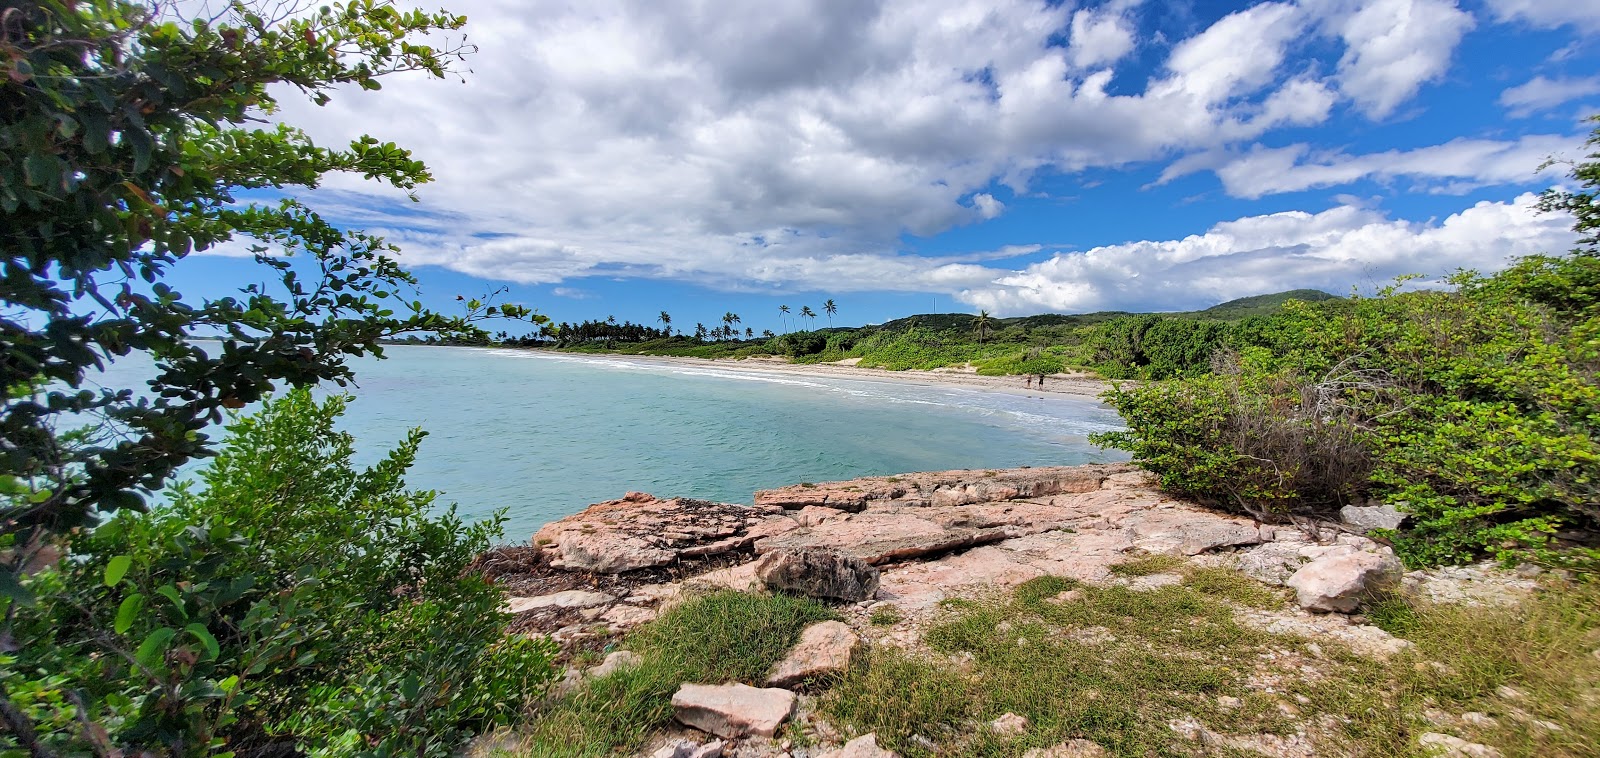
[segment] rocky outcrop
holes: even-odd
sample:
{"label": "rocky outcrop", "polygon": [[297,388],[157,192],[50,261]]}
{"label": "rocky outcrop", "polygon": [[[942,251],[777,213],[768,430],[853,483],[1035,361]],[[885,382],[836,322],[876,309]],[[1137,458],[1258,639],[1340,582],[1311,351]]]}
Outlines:
{"label": "rocky outcrop", "polygon": [[1092,741],[1084,739],[1073,739],[1047,748],[1033,748],[1023,754],[1023,758],[1109,758],[1110,754],[1105,748]]}
{"label": "rocky outcrop", "polygon": [[860,559],[837,550],[822,548],[783,548],[767,552],[756,562],[754,570],[756,578],[769,590],[787,592],[814,598],[854,602],[870,598],[875,593],[879,580],[879,570]]}
{"label": "rocky outcrop", "polygon": [[675,718],[681,723],[726,739],[734,739],[749,736],[772,737],[778,728],[794,711],[796,696],[788,690],[775,688],[757,688],[737,683],[722,685],[683,684],[673,696],[671,702]]}
{"label": "rocky outcrop", "polygon": [[859,512],[876,505],[896,505],[913,507],[954,506],[1094,491],[1100,488],[1107,477],[1132,471],[1132,467],[1125,464],[1027,468],[1004,470],[963,470],[917,473],[883,477],[871,477],[821,484],[805,484],[755,492],[755,505],[797,510],[810,506],[820,506],[847,512]]}
{"label": "rocky outcrop", "polygon": [[705,558],[748,548],[757,540],[770,537],[799,526],[777,508],[751,507],[680,498],[661,500],[647,494],[634,492],[621,499],[593,505],[579,513],[544,526],[534,537],[534,543],[548,554],[551,567],[608,574],[668,565],[684,559]]}
{"label": "rocky outcrop", "polygon": [[1380,592],[1398,584],[1402,571],[1401,563],[1387,549],[1383,552],[1355,552],[1326,556],[1313,561],[1300,568],[1286,583],[1295,590],[1300,607],[1310,611],[1350,613],[1356,611],[1363,602]]}
{"label": "rocky outcrop", "polygon": [[819,678],[841,674],[847,670],[861,643],[860,638],[846,625],[838,621],[823,621],[804,629],[796,646],[776,666],[767,681],[768,686],[790,688]]}

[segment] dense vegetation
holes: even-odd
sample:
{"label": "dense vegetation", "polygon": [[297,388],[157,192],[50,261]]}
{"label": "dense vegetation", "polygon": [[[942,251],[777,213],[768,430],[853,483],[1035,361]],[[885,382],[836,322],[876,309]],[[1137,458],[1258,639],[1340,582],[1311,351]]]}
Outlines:
{"label": "dense vegetation", "polygon": [[[1176,381],[1118,388],[1108,395],[1128,424],[1128,431],[1101,435],[1097,441],[1129,451],[1169,489],[1215,505],[1267,517],[1322,511],[1370,497],[1389,502],[1410,514],[1410,524],[1392,536],[1397,551],[1413,566],[1455,562],[1486,554],[1595,571],[1600,566],[1600,254],[1592,236],[1568,256],[1529,256],[1493,276],[1459,273],[1448,291],[1384,292],[1375,297],[1288,304],[1280,314],[1241,321],[1213,356],[1214,372]],[[1599,162],[1580,165],[1574,175],[1590,193],[1547,193],[1544,206],[1600,214],[1591,191],[1600,184]]]}
{"label": "dense vegetation", "polygon": [[353,440],[333,427],[346,402],[337,397],[318,403],[303,389],[269,403],[257,414],[236,419],[220,452],[198,475],[198,485],[172,488],[171,504],[147,513],[121,512],[94,530],[70,535],[67,557],[21,580],[36,601],[7,607],[10,644],[0,656],[0,678],[14,724],[24,724],[33,737],[0,737],[0,748],[26,747],[58,754],[109,754],[114,750],[174,755],[243,752],[448,756],[469,736],[515,717],[553,678],[551,642],[505,634],[504,591],[467,568],[499,533],[499,520],[469,525],[434,504],[433,492],[406,490],[403,478],[424,435],[418,430],[371,468],[352,466]]}
{"label": "dense vegetation", "polygon": [[1045,315],[1000,319],[983,314],[926,314],[859,328],[830,328],[764,335],[758,338],[747,328],[742,339],[727,323],[715,330],[700,328],[688,334],[611,321],[546,326],[536,338],[504,340],[503,345],[546,346],[575,351],[708,358],[779,356],[804,364],[859,359],[859,365],[894,370],[929,369],[970,364],[982,375],[1051,374],[1074,369],[1089,369],[1111,378],[1157,379],[1208,372],[1211,353],[1238,331],[1254,329],[1252,319],[1276,312],[1287,302],[1335,300],[1333,295],[1314,290],[1295,291],[1240,299],[1200,311],[1162,314],[1107,312],[1078,315]]}
{"label": "dense vegetation", "polygon": [[[420,433],[370,470],[351,467],[350,440],[332,429],[341,401],[318,405],[299,391],[230,426],[232,438],[220,449],[204,430],[276,389],[350,380],[347,357],[381,353],[381,342],[422,331],[447,339],[487,340],[476,323],[488,314],[544,320],[520,306],[462,298],[466,316],[444,318],[409,298],[415,283],[383,239],[334,227],[293,195],[344,172],[411,190],[431,177],[405,149],[365,136],[342,148],[322,148],[290,124],[269,125],[279,97],[292,92],[321,105],[341,86],[377,90],[384,76],[410,71],[442,77],[472,49],[451,35],[465,23],[459,15],[400,10],[380,0],[312,6],[42,1],[6,4],[0,35],[0,479],[0,755],[222,755],[229,753],[448,756],[467,735],[511,717],[552,675],[548,645],[503,636],[502,592],[465,569],[495,534],[494,523],[469,527],[402,483]],[[205,300],[183,296],[162,280],[190,254],[230,243],[255,251],[264,276],[233,297]],[[154,361],[156,378],[136,386],[102,386],[98,368],[132,353]],[[145,514],[145,500],[185,465],[215,455],[196,488],[174,489],[169,506]]]}

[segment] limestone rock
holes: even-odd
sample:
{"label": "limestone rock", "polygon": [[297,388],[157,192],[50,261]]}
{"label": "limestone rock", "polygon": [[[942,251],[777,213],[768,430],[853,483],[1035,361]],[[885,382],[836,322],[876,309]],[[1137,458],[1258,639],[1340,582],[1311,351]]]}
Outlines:
{"label": "limestone rock", "polygon": [[1400,511],[1392,505],[1384,504],[1366,506],[1346,505],[1340,509],[1340,519],[1348,525],[1364,531],[1370,531],[1376,529],[1397,529],[1408,516]]}
{"label": "limestone rock", "polygon": [[896,753],[882,748],[877,745],[875,733],[870,733],[851,740],[839,749],[820,754],[817,758],[898,758]]}
{"label": "limestone rock", "polygon": [[609,594],[580,590],[570,590],[531,598],[520,597],[509,598],[506,606],[507,611],[514,614],[536,609],[549,607],[566,608],[585,608],[603,605],[614,602],[616,598]]}
{"label": "limestone rock", "polygon": [[1026,717],[1014,713],[1008,712],[991,721],[988,728],[997,735],[1004,737],[1017,737],[1025,733],[1030,723]]}
{"label": "limestone rock", "polygon": [[1356,611],[1367,597],[1398,582],[1403,568],[1391,553],[1355,552],[1350,554],[1324,556],[1303,566],[1287,581],[1287,585],[1296,590],[1300,606],[1310,611],[1350,613]]}
{"label": "limestone rock", "polygon": [[1027,498],[1038,498],[1067,493],[1082,493],[1098,489],[1108,477],[1131,472],[1133,468],[1125,464],[1027,468],[996,471],[969,470],[917,473],[886,477],[873,477],[822,484],[803,484],[754,493],[756,506],[775,506],[796,511],[808,506],[819,506],[857,513],[886,503],[913,507],[936,506],[953,506]]}
{"label": "limestone rock", "polygon": [[722,758],[727,743],[719,739],[703,744],[697,743],[691,740],[679,738],[671,741],[650,754],[650,758]]}
{"label": "limestone rock", "polygon": [[1084,739],[1073,739],[1048,748],[1033,748],[1023,754],[1023,758],[1109,758],[1110,754],[1104,747],[1092,741]]}
{"label": "limestone rock", "polygon": [[777,508],[751,507],[677,498],[662,501],[647,494],[634,492],[621,499],[592,505],[581,512],[544,526],[533,539],[549,556],[552,567],[609,574],[665,565],[683,558],[701,558],[749,548],[758,539],[774,536],[799,526]]}
{"label": "limestone rock", "polygon": [[820,549],[784,549],[765,553],[756,564],[755,573],[762,584],[771,590],[789,592],[815,598],[834,599],[855,602],[871,598],[878,587],[879,571],[860,559],[836,550]]}
{"label": "limestone rock", "polygon": [[789,688],[815,678],[845,672],[860,644],[860,639],[848,626],[838,621],[825,621],[811,625],[803,631],[797,644],[775,668],[767,682],[768,686]]}
{"label": "limestone rock", "polygon": [[1422,734],[1417,741],[1421,747],[1431,750],[1437,758],[1501,758],[1502,754],[1499,750],[1481,744],[1469,742],[1463,739],[1446,734],[1429,732]]}
{"label": "limestone rock", "polygon": [[773,688],[757,688],[739,683],[722,685],[683,684],[671,699],[675,717],[679,722],[726,739],[734,739],[747,736],[772,737],[779,725],[793,713],[797,697],[788,690]]}
{"label": "limestone rock", "polygon": [[600,664],[592,668],[587,672],[589,676],[597,678],[608,676],[624,669],[636,667],[641,663],[641,657],[634,652],[622,650],[609,653]]}

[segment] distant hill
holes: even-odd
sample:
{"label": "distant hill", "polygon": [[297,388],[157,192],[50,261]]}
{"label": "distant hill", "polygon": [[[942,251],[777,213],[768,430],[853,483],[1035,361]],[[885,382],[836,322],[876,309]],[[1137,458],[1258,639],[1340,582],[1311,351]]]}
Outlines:
{"label": "distant hill", "polygon": [[1284,292],[1241,298],[1225,302],[1197,312],[1192,312],[1197,316],[1222,320],[1235,320],[1256,315],[1269,315],[1280,309],[1285,302],[1292,300],[1311,302],[1339,299],[1339,297],[1320,290],[1310,289],[1297,289]]}
{"label": "distant hill", "polygon": [[[1233,321],[1256,315],[1270,315],[1280,309],[1285,302],[1292,300],[1315,302],[1339,297],[1316,289],[1297,289],[1283,292],[1240,298],[1197,311],[1161,313],[1170,317]],[[1045,327],[1072,326],[1086,326],[1124,316],[1141,314],[1122,311],[1101,311],[1084,314],[1046,314],[990,320],[996,330],[1018,325],[1029,330]],[[971,330],[976,319],[975,315],[958,313],[921,314],[893,320],[875,328],[893,332],[904,331],[916,327],[937,331],[946,330]]]}

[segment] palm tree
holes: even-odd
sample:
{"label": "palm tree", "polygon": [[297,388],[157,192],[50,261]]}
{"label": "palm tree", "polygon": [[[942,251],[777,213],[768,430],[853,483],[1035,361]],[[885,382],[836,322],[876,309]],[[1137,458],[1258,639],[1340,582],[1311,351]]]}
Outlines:
{"label": "palm tree", "polygon": [[817,314],[811,310],[809,306],[803,306],[800,313],[801,316],[810,319],[814,321]]}
{"label": "palm tree", "polygon": [[697,341],[704,341],[708,335],[708,331],[703,323],[697,323],[695,330],[695,337]]}
{"label": "palm tree", "polygon": [[824,302],[823,307],[828,317],[830,328],[832,327],[831,320],[832,316],[836,314],[837,310],[837,307],[833,299],[830,298]]}
{"label": "palm tree", "polygon": [[977,333],[980,350],[983,344],[983,340],[989,329],[990,315],[986,310],[981,310],[975,322],[975,332]]}
{"label": "palm tree", "polygon": [[658,321],[663,324],[664,329],[669,337],[671,336],[671,318],[669,313],[665,311],[661,311],[658,318]]}
{"label": "palm tree", "polygon": [[745,330],[746,339],[753,339],[754,336],[754,332],[753,328],[747,327]]}
{"label": "palm tree", "polygon": [[790,308],[788,305],[784,304],[779,306],[780,318],[783,319],[783,326],[787,332],[787,324],[786,317],[790,312]]}

